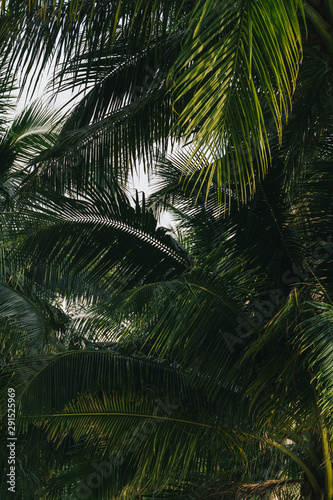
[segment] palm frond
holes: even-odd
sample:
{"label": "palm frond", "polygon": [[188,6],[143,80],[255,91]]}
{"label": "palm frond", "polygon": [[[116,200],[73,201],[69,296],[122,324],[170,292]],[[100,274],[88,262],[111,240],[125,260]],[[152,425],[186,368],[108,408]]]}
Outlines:
{"label": "palm frond", "polygon": [[[301,2],[286,2],[282,0],[273,4],[265,0],[255,3],[243,1],[222,3],[212,0],[208,2],[199,2],[190,14],[189,31],[183,50],[177,59],[173,78],[175,99],[191,94],[187,105],[179,109],[179,123],[185,130],[186,137],[195,140],[197,150],[208,146],[211,151],[220,151],[220,158],[213,159],[208,167],[202,168],[197,180],[201,186],[216,173],[219,185],[225,191],[231,188],[231,179],[236,179],[238,200],[244,202],[254,193],[257,182],[266,175],[270,162],[269,134],[274,134],[269,119],[275,124],[275,132],[281,137],[283,120],[287,120],[291,105],[291,98],[295,88],[300,58],[301,38],[297,9],[303,10]],[[190,171],[185,173],[190,179],[195,173]]]}
{"label": "palm frond", "polygon": [[16,290],[4,284],[0,284],[0,316],[1,332],[0,336],[2,345],[2,351],[6,353],[6,358],[10,357],[14,358],[21,353],[29,353],[32,355],[42,351],[47,339],[45,321],[39,309],[26,297]]}
{"label": "palm frond", "polygon": [[2,161],[0,177],[2,205],[3,210],[11,210],[15,203],[14,199],[24,180],[28,175],[27,171],[29,163],[35,155],[46,149],[50,148],[56,141],[57,134],[56,130],[59,119],[59,114],[53,111],[47,110],[40,102],[36,101],[16,116],[0,139],[0,152]]}
{"label": "palm frond", "polygon": [[[15,367],[15,378],[10,382],[16,386],[18,407],[17,422],[19,432],[34,426],[43,428],[49,438],[60,446],[66,435],[78,443],[84,442],[84,455],[103,461],[115,455],[121,456],[121,464],[134,470],[129,486],[146,488],[157,491],[168,478],[176,478],[180,485],[188,473],[206,474],[211,477],[219,472],[217,448],[226,453],[235,453],[241,446],[241,436],[225,423],[225,418],[220,423],[213,411],[206,414],[211,405],[189,385],[181,372],[162,363],[108,352],[77,351],[51,357],[21,360]],[[58,388],[57,392],[52,389],[54,383]]]}
{"label": "palm frond", "polygon": [[313,302],[308,303],[312,306],[321,314],[316,314],[312,317],[305,320],[299,326],[300,332],[297,339],[300,343],[301,352],[304,358],[304,363],[308,368],[311,375],[311,382],[314,384],[317,395],[320,408],[327,421],[331,421],[332,415],[331,416],[333,373],[332,346],[333,325],[332,306],[333,305]]}
{"label": "palm frond", "polygon": [[[103,284],[111,290],[116,287],[129,288],[136,283],[152,281],[162,276],[171,276],[180,272],[191,264],[190,260],[183,249],[179,249],[172,239],[166,241],[161,238],[156,227],[156,221],[151,212],[145,209],[144,202],[141,207],[137,196],[135,208],[131,207],[127,198],[115,184],[116,191],[91,189],[90,194],[85,196],[85,200],[78,200],[47,193],[47,197],[38,194],[31,198],[30,209],[26,208],[22,213],[8,213],[3,216],[5,241],[13,243],[11,262],[17,270],[25,268],[30,269],[35,280],[42,285],[50,285],[64,293],[75,292],[75,281],[96,286]],[[31,253],[32,246],[36,250]]]}

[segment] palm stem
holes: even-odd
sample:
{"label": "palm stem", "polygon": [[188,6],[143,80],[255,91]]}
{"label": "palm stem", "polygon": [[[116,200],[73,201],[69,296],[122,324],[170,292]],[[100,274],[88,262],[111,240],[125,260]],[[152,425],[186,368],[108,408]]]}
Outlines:
{"label": "palm stem", "polygon": [[323,423],[321,419],[319,419],[320,430],[321,434],[322,443],[324,459],[325,469],[325,482],[326,496],[327,500],[333,500],[333,475],[332,464],[330,455],[329,444],[328,434],[326,426]]}
{"label": "palm stem", "polygon": [[[122,416],[126,417],[131,416],[145,419],[145,418],[193,425],[205,428],[215,429],[225,433],[225,429],[213,426],[205,423],[166,416],[162,416],[143,414],[119,412],[96,412],[92,413],[82,412],[77,413],[64,413],[44,415],[44,418],[57,418],[73,416],[73,417],[92,416]],[[286,447],[275,441],[267,438],[259,438],[268,444],[276,448],[284,453],[300,466],[308,478],[318,500],[322,498],[322,492],[314,475],[302,460],[290,450]],[[249,434],[247,435],[259,439],[256,435]],[[32,414],[29,418],[36,418]],[[329,500],[332,500],[332,497],[328,497]],[[227,432],[231,432],[229,428]]]}
{"label": "palm stem", "polygon": [[323,498],[323,495],[318,483],[314,475],[302,460],[289,449],[283,445],[273,440],[266,438],[262,438],[266,443],[273,446],[284,453],[288,456],[299,465],[304,472],[308,478],[311,485],[318,499],[319,500]]}
{"label": "palm stem", "polygon": [[333,30],[329,23],[323,19],[321,15],[310,5],[306,2],[304,2],[304,11],[306,15],[310,20],[315,27],[319,34],[328,52],[333,53]]}
{"label": "palm stem", "polygon": [[316,408],[316,412],[320,430],[325,468],[325,487],[327,500],[332,500],[333,496],[333,475],[332,464],[330,454],[330,448],[327,429],[323,421],[322,415],[320,413],[318,405],[318,400],[316,390],[313,383],[311,384]]}

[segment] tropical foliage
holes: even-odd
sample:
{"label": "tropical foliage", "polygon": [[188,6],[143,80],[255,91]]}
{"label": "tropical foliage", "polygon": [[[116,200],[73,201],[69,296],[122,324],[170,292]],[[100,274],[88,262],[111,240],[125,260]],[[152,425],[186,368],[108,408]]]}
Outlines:
{"label": "tropical foliage", "polygon": [[[8,0],[2,3],[0,81],[1,218],[0,316],[1,356],[1,497],[12,498],[7,476],[12,410],[7,409],[15,394],[15,494],[22,499],[214,499],[276,498],[333,500],[333,288],[332,179],[333,145],[333,7],[330,1],[268,0],[131,1],[71,0],[56,2]],[[17,85],[32,95],[40,77],[47,69],[50,74],[49,91],[54,97],[71,88],[74,101],[61,112],[51,112],[35,102],[14,118],[8,113]],[[155,181],[149,193],[130,192],[130,176],[142,169]],[[172,216],[173,231],[159,225],[159,217],[165,212]],[[13,75],[23,75],[16,84]]]}

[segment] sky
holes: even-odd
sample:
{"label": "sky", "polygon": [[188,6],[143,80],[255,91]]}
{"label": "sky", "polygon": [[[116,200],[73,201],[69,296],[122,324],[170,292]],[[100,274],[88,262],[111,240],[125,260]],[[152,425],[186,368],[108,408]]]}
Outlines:
{"label": "sky", "polygon": [[[26,89],[16,104],[15,115],[22,111],[24,107],[34,100],[39,99],[46,104],[49,102],[50,94],[47,90],[47,85],[52,77],[53,71],[52,66],[48,72],[44,72],[37,85],[33,95],[29,94]],[[130,193],[135,197],[135,190],[142,191],[144,192],[146,196],[153,191],[153,182],[149,184],[148,175],[144,173],[143,169],[138,166],[138,172],[133,174],[130,178],[128,188]],[[69,109],[71,105],[70,101],[72,100],[73,94],[71,90],[61,92],[52,103],[52,107],[55,109],[59,109],[65,107],[64,109]],[[168,228],[172,228],[173,222],[170,213],[164,212],[158,221],[158,226],[162,226]]]}

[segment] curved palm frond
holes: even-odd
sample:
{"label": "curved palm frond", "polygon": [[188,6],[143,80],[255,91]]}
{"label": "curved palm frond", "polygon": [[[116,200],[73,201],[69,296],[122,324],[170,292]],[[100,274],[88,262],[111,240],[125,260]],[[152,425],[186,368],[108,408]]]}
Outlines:
{"label": "curved palm frond", "polygon": [[[215,171],[220,190],[231,189],[231,176],[235,181],[237,200],[244,202],[255,190],[256,182],[266,174],[270,161],[269,136],[275,135],[268,117],[273,121],[277,134],[281,137],[283,120],[287,119],[296,82],[302,44],[298,15],[302,11],[302,2],[280,0],[272,12],[271,3],[265,0],[252,4],[246,0],[227,4],[210,0],[208,4],[202,0],[192,10],[186,2],[153,2],[144,8],[142,2],[108,2],[107,7],[101,2],[86,1],[76,5],[32,5],[30,24],[34,40],[47,36],[49,42],[33,48],[30,55],[36,56],[36,51],[44,50],[46,54],[38,55],[43,69],[55,48],[56,58],[65,57],[63,75],[73,70],[72,84],[76,85],[97,82],[93,90],[83,98],[69,124],[94,117],[93,121],[74,134],[66,135],[49,155],[59,162],[72,150],[81,146],[83,158],[96,157],[97,164],[105,161],[105,148],[111,153],[113,173],[121,167],[132,168],[138,155],[151,159],[154,141],[164,144],[166,134],[178,140],[185,135],[196,142],[196,150],[209,146],[215,153],[208,166],[202,168],[196,180],[202,188],[205,183],[209,186]],[[17,57],[27,48],[25,36],[19,38],[15,53]],[[145,90],[139,92],[140,98],[130,103],[138,83]],[[143,66],[152,78],[152,85],[139,81],[148,79],[142,73]],[[174,90],[173,98],[165,85],[167,74]],[[121,108],[109,114],[117,101]],[[156,72],[156,57],[163,62]],[[32,61],[27,55],[26,66],[31,69]],[[39,7],[42,13],[40,22],[36,18]],[[125,89],[118,87],[121,80],[126,82]],[[196,173],[190,170],[186,174],[189,178]],[[20,7],[13,1],[13,12]],[[95,67],[102,54],[102,65]],[[173,99],[176,103],[177,119],[173,107]],[[60,15],[53,15],[54,8]]]}
{"label": "curved palm frond", "polygon": [[28,177],[27,166],[34,156],[42,151],[52,147],[56,140],[57,134],[57,126],[60,118],[58,113],[46,109],[40,102],[36,101],[17,115],[0,139],[0,152],[2,161],[0,178],[3,209],[11,210],[15,202],[14,199],[17,194],[24,180]]}
{"label": "curved palm frond", "polygon": [[17,356],[20,351],[28,352],[32,355],[42,351],[47,339],[45,323],[43,318],[37,307],[26,297],[16,290],[4,284],[0,284],[0,315],[2,351],[2,358],[6,357],[7,361]]}
{"label": "curved palm frond", "polygon": [[321,412],[327,421],[331,424],[332,415],[331,408],[332,403],[331,399],[332,395],[333,371],[332,356],[332,336],[333,328],[332,305],[313,302],[308,303],[319,310],[320,314],[317,314],[303,321],[299,327],[300,332],[298,336],[298,341],[300,344],[301,352],[304,358],[304,364],[307,365],[312,378],[311,382],[314,384]]}
{"label": "curved palm frond", "polygon": [[[190,386],[181,372],[162,363],[108,352],[77,351],[55,356],[35,359],[40,363],[36,369],[31,369],[35,364],[33,359],[20,360],[15,367],[15,380],[10,381],[17,387],[17,418],[18,432],[35,428],[43,428],[47,436],[61,448],[63,441],[70,438],[75,443],[84,444],[82,451],[85,456],[102,462],[116,454],[129,473],[124,476],[130,488],[142,487],[157,491],[169,477],[181,485],[188,474],[207,474],[210,478],[219,473],[219,450],[226,454],[227,459],[241,447],[241,436],[223,419],[219,422],[217,414],[208,409],[212,406]],[[115,486],[113,477],[103,485],[111,491]],[[58,391],[51,389],[56,382]]]}
{"label": "curved palm frond", "polygon": [[[224,190],[231,189],[231,179],[235,179],[237,186],[237,199],[245,203],[255,190],[257,181],[266,175],[270,160],[269,134],[275,134],[269,119],[275,124],[277,134],[282,137],[282,121],[287,120],[296,83],[302,43],[297,9],[302,10],[302,3],[280,1],[273,4],[265,0],[253,3],[245,1],[221,3],[213,0],[207,2],[199,2],[190,14],[189,31],[184,47],[176,62],[176,73],[173,77],[175,98],[191,94],[188,104],[179,108],[179,122],[185,129],[186,137],[195,139],[197,150],[208,146],[211,151],[220,152],[220,159],[212,159],[209,166],[202,169],[199,179],[202,185],[206,179],[211,180],[216,171],[219,186]],[[187,177],[194,175],[190,170]]]}
{"label": "curved palm frond", "polygon": [[[185,251],[177,246],[171,238],[167,241],[160,237],[156,225],[156,221],[151,212],[146,210],[144,204],[141,207],[137,196],[135,208],[131,207],[127,198],[115,184],[116,191],[92,190],[81,200],[74,199],[49,193],[45,196],[37,195],[31,198],[30,207],[21,212],[3,214],[3,227],[4,241],[12,244],[11,259],[13,270],[30,269],[31,277],[43,285],[49,285],[66,293],[75,292],[75,282],[84,280],[87,289],[88,284],[94,286],[99,284],[110,289],[120,288],[125,289],[141,282],[149,282],[163,276],[171,276],[190,266],[191,262]],[[36,250],[31,253],[32,246]]]}

